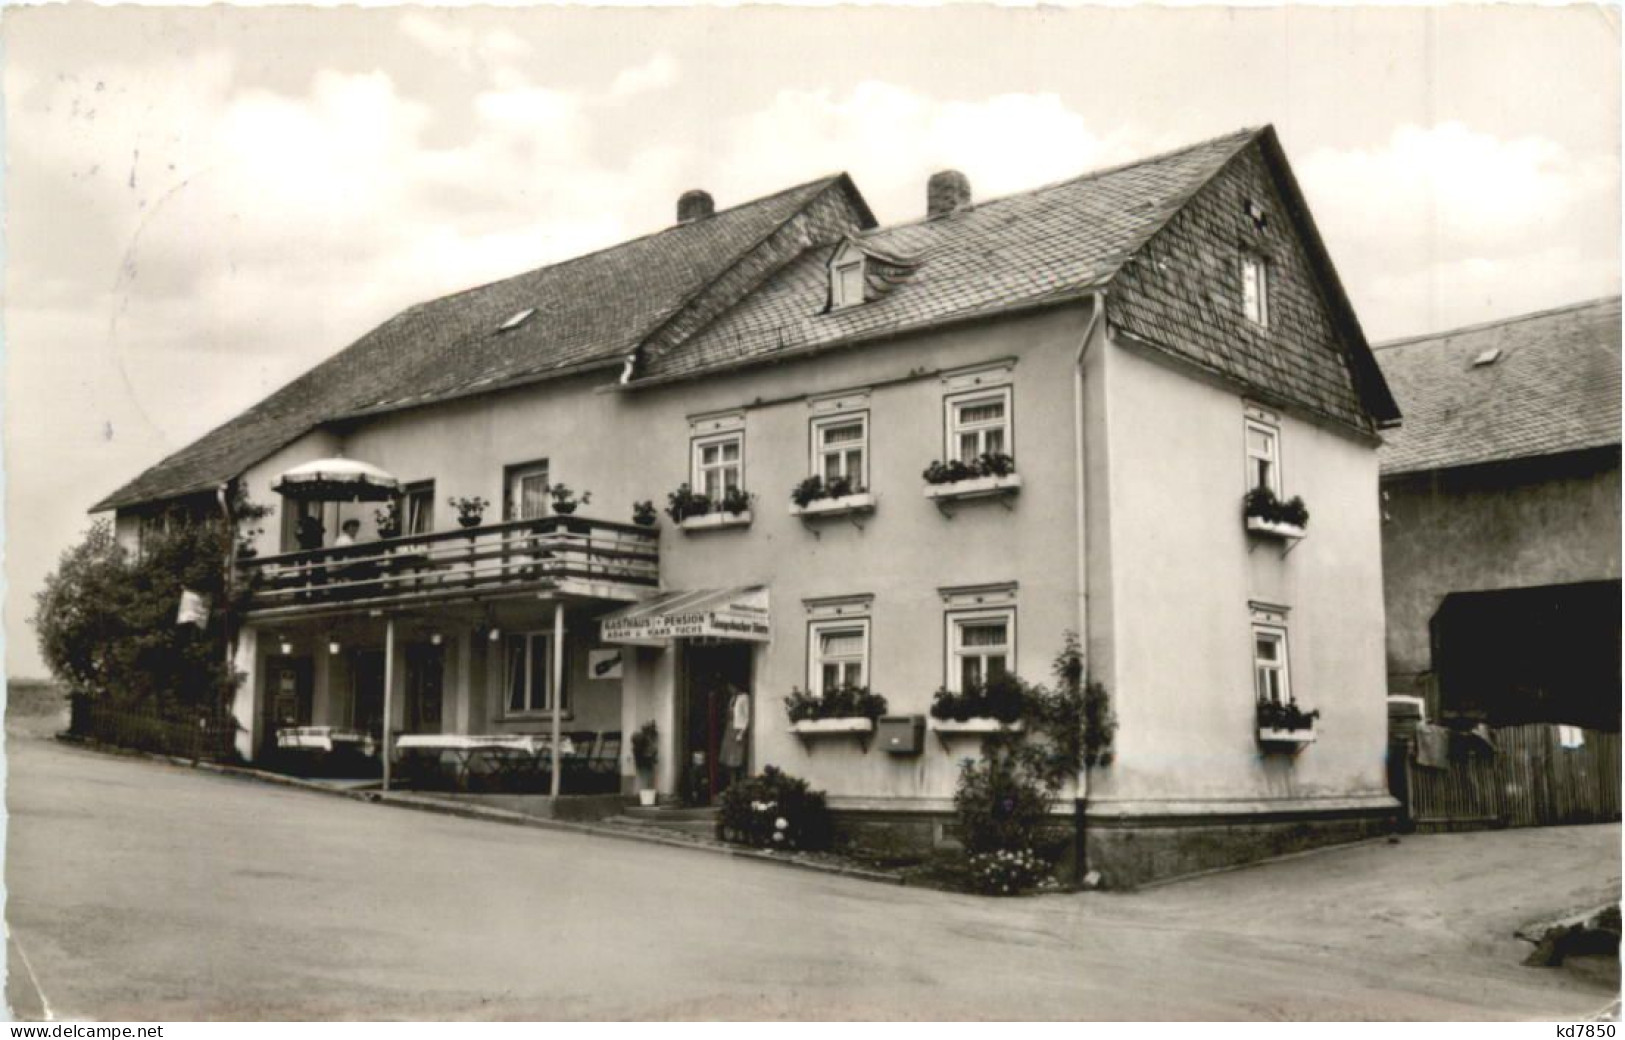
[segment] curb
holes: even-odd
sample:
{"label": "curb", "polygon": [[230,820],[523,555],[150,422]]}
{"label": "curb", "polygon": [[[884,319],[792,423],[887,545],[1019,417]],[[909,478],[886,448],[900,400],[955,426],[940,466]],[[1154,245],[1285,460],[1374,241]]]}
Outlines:
{"label": "curb", "polygon": [[149,760],[202,771],[229,778],[259,782],[371,804],[513,826],[578,834],[682,849],[787,866],[823,874],[903,886],[902,875],[870,869],[817,862],[750,848],[713,845],[666,834],[650,833],[590,823],[541,818],[509,810],[442,800],[425,795],[367,789],[343,789],[263,770],[118,747],[58,733],[55,740],[90,752]]}

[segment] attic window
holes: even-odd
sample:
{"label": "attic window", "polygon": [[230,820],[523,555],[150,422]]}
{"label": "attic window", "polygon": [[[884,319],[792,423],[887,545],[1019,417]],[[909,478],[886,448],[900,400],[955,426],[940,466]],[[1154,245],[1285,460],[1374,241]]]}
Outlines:
{"label": "attic window", "polygon": [[500,325],[498,331],[505,332],[518,328],[532,317],[537,309],[532,307],[518,311]]}
{"label": "attic window", "polygon": [[1501,354],[1500,348],[1491,348],[1485,350],[1477,355],[1472,362],[1473,367],[1486,367],[1493,364],[1500,358]]}
{"label": "attic window", "polygon": [[1266,229],[1268,224],[1268,216],[1263,206],[1252,198],[1245,201],[1243,209],[1245,214],[1253,224],[1255,230],[1260,232]]}
{"label": "attic window", "polygon": [[1269,270],[1267,262],[1257,255],[1244,254],[1241,260],[1242,274],[1243,307],[1246,318],[1255,325],[1265,327],[1269,326]]}
{"label": "attic window", "polygon": [[864,259],[860,253],[848,258],[844,258],[832,266],[831,299],[833,309],[839,309],[864,303]]}

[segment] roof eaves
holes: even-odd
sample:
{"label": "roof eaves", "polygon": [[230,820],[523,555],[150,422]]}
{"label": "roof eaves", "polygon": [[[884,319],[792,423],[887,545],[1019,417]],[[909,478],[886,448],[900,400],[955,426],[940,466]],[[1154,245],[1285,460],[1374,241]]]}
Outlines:
{"label": "roof eaves", "polygon": [[954,326],[1051,308],[1077,302],[1097,294],[1105,285],[1096,281],[1047,296],[965,312],[959,312],[928,321],[867,331],[804,346],[754,355],[680,372],[632,380],[601,389],[605,392],[619,392],[652,388],[728,373],[759,366],[941,329]]}

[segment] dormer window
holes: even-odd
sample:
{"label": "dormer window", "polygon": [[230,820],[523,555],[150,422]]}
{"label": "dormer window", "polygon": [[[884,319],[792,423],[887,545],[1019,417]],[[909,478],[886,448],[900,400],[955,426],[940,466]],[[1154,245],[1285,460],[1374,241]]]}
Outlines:
{"label": "dormer window", "polygon": [[852,243],[848,242],[840,248],[830,262],[830,310],[837,310],[865,303],[866,272],[866,255]]}

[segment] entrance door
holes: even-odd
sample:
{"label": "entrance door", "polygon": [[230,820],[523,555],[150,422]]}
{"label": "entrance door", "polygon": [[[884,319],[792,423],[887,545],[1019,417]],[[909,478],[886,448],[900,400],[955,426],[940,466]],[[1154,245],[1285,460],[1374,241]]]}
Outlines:
{"label": "entrance door", "polygon": [[684,645],[683,773],[680,778],[685,799],[695,805],[708,805],[726,788],[736,773],[749,768],[748,759],[739,770],[727,767],[720,760],[726,732],[730,724],[729,709],[733,693],[750,693],[752,672],[752,646],[741,643],[700,644],[691,642]]}
{"label": "entrance door", "polygon": [[276,731],[281,728],[311,725],[312,715],[312,662],[308,656],[278,656],[267,657],[265,665],[265,689],[267,693],[264,703],[265,723],[264,729],[266,748],[276,748]]}
{"label": "entrance door", "polygon": [[441,733],[444,666],[443,647],[430,645],[415,645],[406,647],[405,697],[406,733]]}
{"label": "entrance door", "polygon": [[380,650],[357,650],[353,657],[353,713],[352,724],[357,729],[381,739],[383,730],[384,692],[384,653]]}

